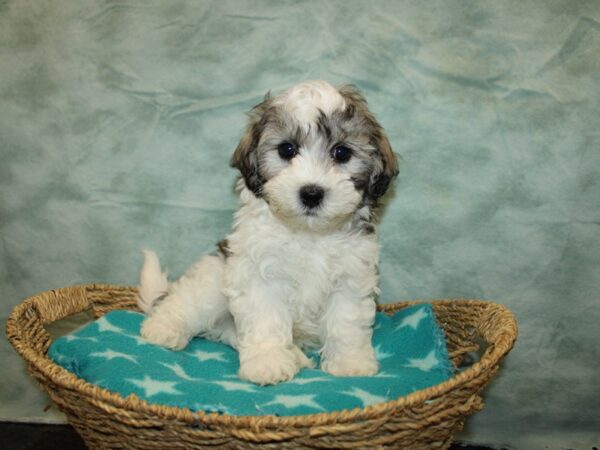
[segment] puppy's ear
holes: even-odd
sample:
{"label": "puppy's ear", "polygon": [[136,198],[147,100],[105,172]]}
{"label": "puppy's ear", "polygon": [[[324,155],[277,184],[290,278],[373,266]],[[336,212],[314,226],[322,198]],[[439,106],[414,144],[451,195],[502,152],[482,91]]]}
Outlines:
{"label": "puppy's ear", "polygon": [[239,170],[245,181],[246,186],[258,197],[261,196],[263,180],[259,170],[259,160],[257,152],[257,147],[262,133],[266,124],[265,113],[270,105],[270,93],[266,93],[264,101],[257,105],[248,113],[249,119],[245,132],[240,141],[230,160],[230,165]]}
{"label": "puppy's ear", "polygon": [[385,194],[391,182],[399,174],[398,160],[382,127],[368,108],[367,101],[355,86],[349,85],[344,85],[337,89],[346,101],[346,109],[344,114],[348,120],[352,120],[356,122],[357,126],[364,127],[370,138],[370,144],[377,150],[373,157],[373,162],[369,177],[368,184],[364,187],[365,191],[365,202],[372,204],[376,204],[378,199]]}
{"label": "puppy's ear", "polygon": [[372,141],[377,151],[377,160],[373,167],[373,171],[371,172],[369,184],[366,191],[366,195],[375,203],[379,198],[385,194],[391,182],[399,174],[398,160],[390,145],[389,141],[382,128],[377,123],[377,129],[371,136]]}

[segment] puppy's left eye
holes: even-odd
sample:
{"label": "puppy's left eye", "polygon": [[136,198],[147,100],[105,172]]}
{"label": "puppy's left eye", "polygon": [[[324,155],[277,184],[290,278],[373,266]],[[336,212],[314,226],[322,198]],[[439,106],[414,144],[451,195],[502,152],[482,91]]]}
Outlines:
{"label": "puppy's left eye", "polygon": [[332,157],[336,162],[343,163],[347,162],[351,157],[352,156],[352,152],[349,148],[342,145],[337,145],[332,151]]}
{"label": "puppy's left eye", "polygon": [[289,160],[296,156],[297,152],[295,145],[289,142],[284,142],[278,145],[278,153],[281,158],[285,160]]}

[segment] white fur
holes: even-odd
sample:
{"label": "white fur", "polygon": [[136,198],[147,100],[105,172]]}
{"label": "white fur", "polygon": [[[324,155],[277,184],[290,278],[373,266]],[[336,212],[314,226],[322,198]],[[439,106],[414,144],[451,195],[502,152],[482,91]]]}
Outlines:
{"label": "white fur", "polygon": [[[140,286],[140,307],[149,313],[140,332],[148,341],[174,349],[182,349],[195,334],[224,342],[238,349],[240,360],[239,377],[260,384],[272,384],[291,379],[302,367],[312,367],[314,363],[305,356],[302,349],[319,348],[322,356],[322,369],[335,375],[371,375],[377,372],[378,366],[371,343],[377,288],[377,266],[379,249],[374,233],[363,233],[352,224],[369,215],[368,207],[361,207],[361,195],[352,184],[349,168],[334,164],[321,149],[322,144],[316,134],[299,150],[299,154],[284,167],[279,167],[263,186],[264,199],[257,197],[240,181],[237,186],[242,206],[235,216],[233,231],[227,238],[231,256],[205,256],[182,277],[168,286],[155,254],[146,251]],[[344,107],[344,100],[335,89],[321,82],[309,82],[296,87],[276,98],[300,121],[311,122],[319,108],[326,112]],[[322,186],[325,191],[324,203],[317,213],[307,215],[297,194],[300,187],[312,183]],[[168,295],[153,306],[154,301],[166,291]]]}
{"label": "white fur", "polygon": [[327,114],[337,110],[342,110],[345,106],[345,101],[336,88],[324,81],[320,80],[311,80],[293,86],[280,95],[275,99],[275,103],[283,106],[289,113],[298,118],[304,123],[309,123],[314,122],[318,115],[320,110]]}
{"label": "white fur", "polygon": [[147,313],[150,312],[156,300],[157,299],[167,293],[168,283],[166,273],[161,272],[158,256],[153,251],[144,250],[145,262],[140,275],[140,284],[139,289],[138,304],[142,310]]}

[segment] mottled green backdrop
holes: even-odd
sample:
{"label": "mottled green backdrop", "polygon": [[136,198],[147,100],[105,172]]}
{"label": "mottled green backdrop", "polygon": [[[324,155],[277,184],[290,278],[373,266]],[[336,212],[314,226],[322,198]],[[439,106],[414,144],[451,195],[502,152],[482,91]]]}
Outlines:
{"label": "mottled green backdrop", "polygon": [[[519,342],[486,395],[486,410],[470,419],[462,439],[521,448],[588,448],[600,442],[600,325],[600,2],[575,0],[499,1],[150,1],[0,0],[0,313],[4,318],[18,301],[41,290],[78,283],[136,283],[142,247],[155,248],[174,276],[180,273],[227,232],[237,201],[231,189],[236,175],[227,164],[241,134],[245,112],[269,90],[277,91],[303,79],[323,78],[335,83],[354,83],[363,90],[402,158],[402,172],[381,223],[383,301],[409,298],[472,297],[497,300],[513,309],[520,323]],[[53,409],[43,411],[48,401],[25,374],[23,365],[4,339],[0,341],[0,419],[59,421],[63,417]]]}

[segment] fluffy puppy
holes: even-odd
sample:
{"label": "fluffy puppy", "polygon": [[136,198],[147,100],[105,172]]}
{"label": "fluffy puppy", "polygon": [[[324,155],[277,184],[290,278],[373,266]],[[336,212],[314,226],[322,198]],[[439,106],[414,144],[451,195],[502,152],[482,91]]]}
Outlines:
{"label": "fluffy puppy", "polygon": [[169,284],[154,253],[146,251],[139,290],[139,305],[147,314],[140,333],[147,341],[176,350],[184,348],[192,337],[197,335],[227,343],[238,350],[240,361],[239,378],[263,385],[289,380],[303,367],[314,366],[301,349],[319,348],[321,356],[321,369],[334,375],[344,376],[373,375],[379,368],[371,343],[378,278],[377,270],[379,250],[374,227],[373,210],[398,172],[397,160],[383,130],[367,107],[365,98],[352,86],[334,87],[323,81],[309,81],[297,85],[274,97],[268,96],[250,111],[247,129],[231,159],[231,165],[241,172],[237,186],[242,206],[236,214],[232,232],[218,244],[217,254],[205,256],[177,281]]}

